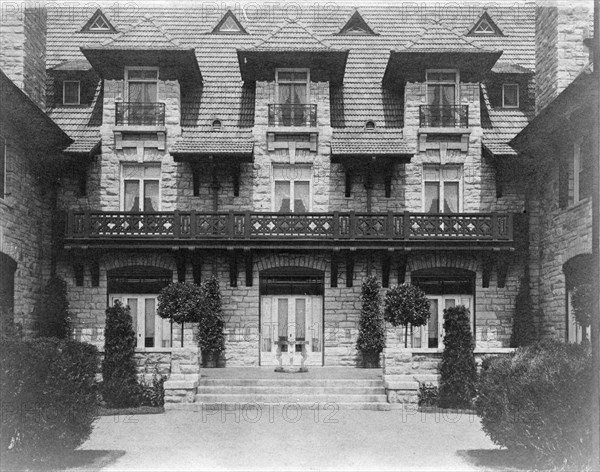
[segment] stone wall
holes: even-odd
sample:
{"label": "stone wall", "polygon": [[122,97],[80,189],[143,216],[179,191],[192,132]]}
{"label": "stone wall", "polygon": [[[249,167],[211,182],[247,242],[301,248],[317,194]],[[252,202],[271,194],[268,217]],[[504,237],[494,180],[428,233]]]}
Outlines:
{"label": "stone wall", "polygon": [[589,50],[583,43],[584,39],[593,36],[593,6],[591,1],[579,2],[575,5],[564,5],[557,6],[550,3],[537,7],[536,12],[536,112],[538,113],[543,109],[568,86],[589,62]]}
{"label": "stone wall", "polygon": [[15,2],[3,4],[0,22],[0,67],[7,76],[20,88],[41,108],[45,109],[46,70],[45,66],[46,50],[46,9],[38,5],[34,7],[26,7],[24,2],[20,3]]}
{"label": "stone wall", "polygon": [[0,251],[14,259],[17,265],[14,281],[14,320],[23,324],[26,332],[30,332],[32,321],[31,314],[45,284],[50,277],[52,208],[52,190],[38,164],[45,156],[34,156],[22,145],[24,138],[19,130],[10,125],[1,132],[6,134],[6,186],[4,199],[0,198]]}

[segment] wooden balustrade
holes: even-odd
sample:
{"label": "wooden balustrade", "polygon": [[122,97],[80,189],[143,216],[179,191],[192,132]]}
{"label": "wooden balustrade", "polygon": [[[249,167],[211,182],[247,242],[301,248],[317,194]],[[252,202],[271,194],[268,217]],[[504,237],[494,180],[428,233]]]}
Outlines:
{"label": "wooden balustrade", "polygon": [[168,212],[120,212],[70,211],[67,219],[66,240],[122,239],[209,240],[259,240],[263,239],[308,240],[354,240],[358,241],[377,240],[415,240],[513,241],[513,214],[487,213],[436,214],[403,212],[373,213],[345,212],[315,213],[213,212],[180,211]]}

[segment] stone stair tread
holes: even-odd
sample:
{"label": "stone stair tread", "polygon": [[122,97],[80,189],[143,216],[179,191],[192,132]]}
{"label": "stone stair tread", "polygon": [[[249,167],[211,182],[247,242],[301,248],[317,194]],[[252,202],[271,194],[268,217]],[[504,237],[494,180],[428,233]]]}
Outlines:
{"label": "stone stair tread", "polygon": [[197,388],[197,393],[209,393],[213,394],[218,393],[228,394],[232,393],[249,394],[286,394],[290,395],[299,394],[385,394],[385,389],[381,386],[371,386],[367,387],[359,386],[321,386],[315,387],[311,386],[307,387],[291,386],[232,386],[210,385],[202,385]]}
{"label": "stone stair tread", "polygon": [[[239,402],[197,402],[195,403],[173,403],[165,404],[165,410],[180,410],[196,412],[201,412],[202,409],[209,410],[225,410],[229,411],[236,410],[240,410],[241,406]],[[366,410],[387,411],[400,408],[385,402],[336,402],[335,406],[341,410]],[[316,401],[310,402],[295,402],[293,406],[304,410],[314,410]],[[335,411],[329,405],[326,409],[326,405],[321,405],[320,410],[323,415],[325,415]],[[266,409],[270,408],[269,402],[256,402],[262,408]]]}
{"label": "stone stair tread", "polygon": [[370,379],[366,380],[360,379],[214,379],[202,377],[199,382],[199,386],[212,385],[258,386],[301,386],[305,387],[316,386],[383,386],[383,379],[376,380]]}
{"label": "stone stair tread", "polygon": [[331,403],[344,402],[387,402],[387,398],[384,394],[374,395],[369,395],[361,394],[357,395],[345,394],[317,394],[315,395],[307,394],[222,394],[224,393],[213,394],[200,393],[195,395],[196,402],[238,402],[242,403],[265,402],[282,403],[311,402],[327,402]]}

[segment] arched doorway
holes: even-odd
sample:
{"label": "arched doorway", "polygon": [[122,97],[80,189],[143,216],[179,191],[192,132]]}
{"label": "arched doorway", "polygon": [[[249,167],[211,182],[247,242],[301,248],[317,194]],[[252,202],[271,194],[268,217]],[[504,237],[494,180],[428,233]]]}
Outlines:
{"label": "arched doorway", "polygon": [[[324,273],[320,270],[297,267],[284,267],[264,270],[260,274],[260,366],[279,365],[276,357],[277,347],[276,343],[280,340],[292,340],[307,342],[307,365],[319,366],[323,365],[324,346],[323,339],[323,309]],[[297,344],[293,347],[297,353],[301,352],[302,346]],[[287,353],[288,346],[282,346],[282,352]]]}

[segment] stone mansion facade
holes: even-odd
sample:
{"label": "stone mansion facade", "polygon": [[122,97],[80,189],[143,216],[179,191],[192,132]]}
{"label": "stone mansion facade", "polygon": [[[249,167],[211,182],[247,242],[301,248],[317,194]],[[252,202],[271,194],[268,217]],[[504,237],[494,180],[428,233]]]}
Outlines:
{"label": "stone mansion facade", "polygon": [[589,66],[588,38],[592,35],[592,5],[561,8],[526,3],[482,9],[480,4],[360,3],[357,8],[346,3],[250,9],[199,3],[185,6],[93,9],[62,7],[6,9],[2,14],[0,66],[3,72],[1,233],[2,311],[29,329],[33,307],[45,282],[54,274],[67,281],[75,337],[102,346],[106,307],[118,299],[131,307],[140,355],[158,356],[178,346],[194,344],[192,328],[172,327],[155,315],[159,289],[174,281],[199,281],[215,274],[223,292],[227,338],[223,366],[275,366],[274,341],[283,336],[309,340],[308,364],[319,366],[355,366],[362,280],[375,274],[384,288],[407,281],[420,286],[431,300],[432,314],[428,325],[411,333],[411,348],[436,354],[442,347],[443,308],[464,303],[469,308],[478,352],[509,349],[517,296],[527,283],[539,333],[575,342],[582,336],[569,311],[569,292],[591,247],[591,209],[586,170],[592,157],[587,145],[593,129],[573,123],[578,135],[563,148],[527,137],[546,125],[535,121]]}

